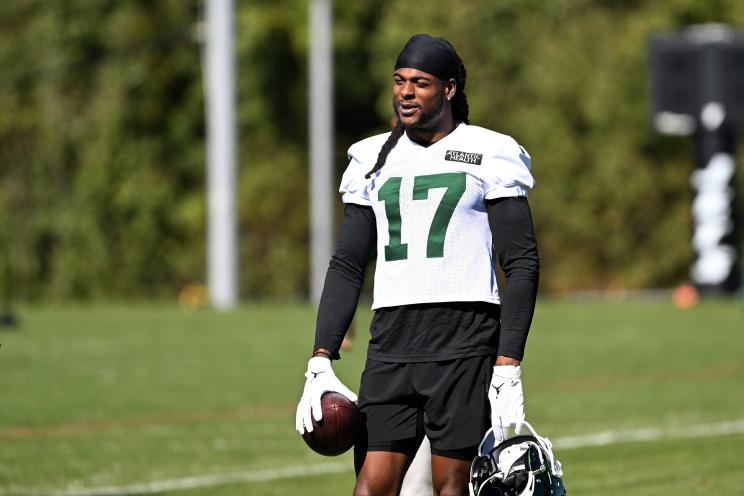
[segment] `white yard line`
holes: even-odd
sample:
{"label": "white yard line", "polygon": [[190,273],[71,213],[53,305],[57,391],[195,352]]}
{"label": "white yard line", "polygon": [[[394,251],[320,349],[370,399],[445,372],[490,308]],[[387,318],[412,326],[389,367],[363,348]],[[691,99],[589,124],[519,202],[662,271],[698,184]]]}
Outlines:
{"label": "white yard line", "polygon": [[740,433],[744,433],[744,419],[732,421],[703,424],[697,424],[668,428],[648,428],[618,431],[608,431],[584,435],[563,437],[555,439],[554,445],[557,450],[561,449],[565,450],[595,446],[604,446],[622,443],[635,442],[644,442],[671,439],[682,439],[708,437]]}
{"label": "white yard line", "polygon": [[[176,490],[184,490],[240,483],[262,482],[308,476],[339,473],[352,470],[352,463],[347,461],[341,462],[336,461],[319,464],[290,466],[279,468],[189,477],[156,481],[138,484],[92,488],[69,486],[64,489],[51,490],[45,489],[33,489],[17,487],[0,488],[0,496],[116,496],[154,494]],[[577,436],[554,438],[555,450],[565,450],[596,446],[604,446],[622,443],[710,437],[732,434],[744,433],[744,419],[733,421],[682,426],[670,428],[647,428],[631,430],[609,431]]]}
{"label": "white yard line", "polygon": [[210,487],[240,483],[261,482],[307,476],[338,473],[353,469],[353,465],[347,461],[308,465],[300,465],[271,469],[218,474],[170,479],[130,485],[90,488],[84,488],[72,486],[61,490],[33,490],[16,487],[5,489],[0,489],[0,495],[5,496],[111,496],[154,494],[169,491]]}

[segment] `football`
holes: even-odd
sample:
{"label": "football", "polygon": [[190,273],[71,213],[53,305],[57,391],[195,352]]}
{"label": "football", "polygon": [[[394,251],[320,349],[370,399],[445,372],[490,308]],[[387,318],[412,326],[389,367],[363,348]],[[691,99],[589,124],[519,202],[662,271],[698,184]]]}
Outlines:
{"label": "football", "polygon": [[355,403],[339,393],[329,392],[323,395],[321,399],[322,417],[319,423],[313,418],[313,431],[304,433],[302,437],[308,446],[314,451],[325,456],[337,456],[349,450],[354,444],[363,431],[364,425],[364,416]]}

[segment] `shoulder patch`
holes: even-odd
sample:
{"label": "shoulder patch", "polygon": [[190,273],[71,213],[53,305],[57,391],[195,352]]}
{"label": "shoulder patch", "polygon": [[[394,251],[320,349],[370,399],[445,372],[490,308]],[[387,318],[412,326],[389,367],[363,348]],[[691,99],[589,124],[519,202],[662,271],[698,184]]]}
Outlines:
{"label": "shoulder patch", "polygon": [[445,160],[450,161],[462,162],[463,163],[475,165],[481,165],[483,156],[483,154],[467,152],[460,151],[454,150],[447,150],[445,154]]}

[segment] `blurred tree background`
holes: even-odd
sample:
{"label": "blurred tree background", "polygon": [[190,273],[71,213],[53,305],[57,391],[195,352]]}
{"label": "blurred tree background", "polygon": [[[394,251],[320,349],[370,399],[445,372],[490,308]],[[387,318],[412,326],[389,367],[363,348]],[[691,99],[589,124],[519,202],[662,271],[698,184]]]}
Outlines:
{"label": "blurred tree background", "polygon": [[[430,0],[424,9],[414,0],[373,0],[362,2],[335,2],[336,176],[345,168],[345,150],[353,141],[388,129],[391,115],[389,85],[395,56],[411,34],[425,32],[446,37],[455,45],[469,72],[467,90],[473,123],[513,135],[532,155],[537,187],[531,197],[543,264],[542,289],[557,292],[575,289],[666,287],[686,280],[691,259],[689,174],[693,166],[693,145],[690,139],[658,136],[650,128],[647,60],[648,38],[653,32],[677,30],[689,24],[715,22],[744,26],[744,2],[737,0],[604,1],[600,0]],[[0,253],[0,277],[18,300],[171,297],[187,283],[205,279],[205,136],[202,62],[204,0],[5,0],[0,3]],[[240,284],[242,297],[302,297],[307,291],[308,248],[307,137],[308,2],[301,0],[246,0],[236,2],[239,105]],[[744,196],[743,172],[739,172],[740,196]]]}

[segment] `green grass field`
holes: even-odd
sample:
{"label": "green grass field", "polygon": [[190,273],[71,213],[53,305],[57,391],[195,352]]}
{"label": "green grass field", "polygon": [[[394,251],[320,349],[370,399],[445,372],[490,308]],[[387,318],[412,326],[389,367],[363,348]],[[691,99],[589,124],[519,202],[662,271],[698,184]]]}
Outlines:
{"label": "green grass field", "polygon": [[[330,459],[311,453],[294,430],[294,407],[301,393],[305,365],[312,343],[314,312],[308,305],[267,303],[224,314],[205,310],[189,312],[166,306],[88,306],[21,308],[22,328],[0,334],[0,496],[121,494],[318,495],[350,494],[353,483],[350,454]],[[666,298],[615,301],[592,299],[540,300],[523,366],[528,420],[555,442],[564,470],[569,495],[744,495],[744,462],[738,458],[744,449],[744,306],[738,301],[707,302],[689,311],[676,310]],[[368,311],[359,311],[356,347],[334,366],[339,376],[355,390],[363,364]],[[595,436],[609,431],[607,439]]]}

